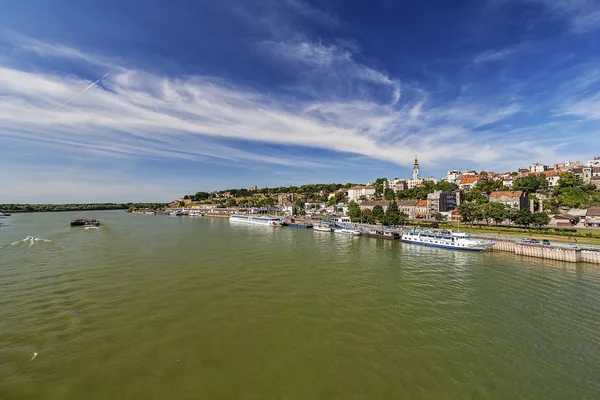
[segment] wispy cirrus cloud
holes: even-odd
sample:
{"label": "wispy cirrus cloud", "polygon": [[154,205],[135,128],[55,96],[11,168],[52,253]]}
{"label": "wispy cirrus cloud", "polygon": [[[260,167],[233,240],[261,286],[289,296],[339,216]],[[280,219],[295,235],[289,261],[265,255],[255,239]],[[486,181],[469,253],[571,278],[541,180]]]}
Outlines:
{"label": "wispy cirrus cloud", "polygon": [[570,30],[574,33],[579,34],[583,34],[600,29],[600,6],[596,0],[490,0],[494,6],[499,6],[512,3],[533,4],[541,6],[558,18],[564,19],[568,22]]}
{"label": "wispy cirrus cloud", "polygon": [[[282,98],[235,86],[230,82],[208,77],[166,77],[143,71],[118,68],[104,80],[64,107],[56,108],[90,85],[90,81],[75,76],[46,72],[32,72],[6,67],[1,68],[0,94],[6,99],[0,103],[0,125],[6,137],[46,141],[62,146],[71,145],[92,150],[151,157],[198,159],[243,159],[274,164],[313,167],[321,160],[291,159],[279,155],[263,154],[237,147],[236,141],[316,148],[348,154],[356,154],[407,166],[416,152],[425,162],[440,163],[455,159],[458,153],[463,160],[478,163],[503,156],[511,144],[506,138],[499,140],[492,132],[472,130],[518,114],[522,110],[517,103],[487,104],[459,99],[433,107],[428,105],[428,95],[399,99],[400,83],[386,74],[358,62],[348,50],[306,42],[290,44],[286,42],[270,46],[282,61],[303,63],[300,69],[312,68],[345,77],[347,86],[365,83],[386,88],[389,96],[363,96],[363,91],[356,91],[342,99],[331,99],[324,91],[322,99],[300,97],[291,101],[288,93]],[[72,54],[81,59],[77,50],[59,52],[60,58]],[[337,70],[340,65],[348,67],[343,71]]]}

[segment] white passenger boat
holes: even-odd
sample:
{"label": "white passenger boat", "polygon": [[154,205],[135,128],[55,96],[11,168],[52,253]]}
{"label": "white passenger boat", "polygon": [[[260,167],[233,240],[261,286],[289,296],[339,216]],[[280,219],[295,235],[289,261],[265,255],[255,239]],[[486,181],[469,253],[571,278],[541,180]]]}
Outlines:
{"label": "white passenger boat", "polygon": [[276,227],[282,225],[282,220],[277,217],[254,216],[244,215],[231,215],[229,219],[230,222],[234,222],[250,224],[264,225]]}
{"label": "white passenger boat", "polygon": [[337,233],[349,235],[360,236],[361,234],[361,232],[360,231],[355,229],[341,228],[337,228],[333,230],[335,231],[333,232]]}
{"label": "white passenger boat", "polygon": [[415,229],[408,231],[404,231],[401,239],[403,242],[415,244],[432,247],[436,247],[461,250],[478,251],[483,251],[491,247],[496,243],[492,242],[486,242],[472,239],[468,233],[460,232],[454,232],[450,230],[422,230]]}

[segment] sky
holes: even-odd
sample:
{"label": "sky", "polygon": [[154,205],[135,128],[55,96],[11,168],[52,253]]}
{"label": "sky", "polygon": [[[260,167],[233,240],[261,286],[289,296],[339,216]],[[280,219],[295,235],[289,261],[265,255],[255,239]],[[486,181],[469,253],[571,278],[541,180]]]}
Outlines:
{"label": "sky", "polygon": [[600,155],[600,0],[419,0],[221,0],[174,1],[140,0],[91,2],[75,0],[0,1],[0,203],[169,201],[189,193],[244,187],[340,182],[371,182],[380,177],[410,177],[415,154],[419,157],[422,175],[442,177],[449,168],[505,172],[537,162],[551,164],[566,160],[586,161]]}

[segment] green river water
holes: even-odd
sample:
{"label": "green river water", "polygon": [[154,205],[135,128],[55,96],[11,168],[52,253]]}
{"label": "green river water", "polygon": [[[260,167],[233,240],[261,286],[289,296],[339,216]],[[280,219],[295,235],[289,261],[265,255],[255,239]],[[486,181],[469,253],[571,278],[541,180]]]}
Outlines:
{"label": "green river water", "polygon": [[[520,257],[507,253],[467,253],[360,237],[348,237],[303,229],[232,225],[227,220],[163,216],[129,215],[121,211],[98,212],[21,214],[1,219],[0,236],[0,399],[498,399],[600,399],[600,271],[597,267]],[[99,218],[104,225],[99,229],[69,228],[70,219],[81,216]],[[21,242],[28,235],[51,241]]]}

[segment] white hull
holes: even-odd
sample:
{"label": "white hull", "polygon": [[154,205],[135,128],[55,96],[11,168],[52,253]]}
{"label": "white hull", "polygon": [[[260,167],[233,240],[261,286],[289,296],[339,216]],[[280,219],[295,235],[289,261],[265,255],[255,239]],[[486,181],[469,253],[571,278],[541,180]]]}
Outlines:
{"label": "white hull", "polygon": [[472,251],[484,251],[494,245],[494,242],[484,242],[472,239],[471,239],[469,235],[464,233],[455,233],[451,231],[414,231],[410,232],[405,232],[402,236],[401,240],[406,243],[410,243],[430,247],[436,247],[450,249]]}
{"label": "white hull", "polygon": [[334,229],[335,234],[336,233],[348,235],[359,236],[361,235],[361,232],[357,230],[345,229]]}
{"label": "white hull", "polygon": [[331,232],[332,230],[332,228],[327,226],[322,226],[314,225],[313,228],[316,231]]}
{"label": "white hull", "polygon": [[231,216],[228,221],[232,222],[246,224],[259,225],[276,227],[281,226],[282,222],[279,218],[258,217],[244,216]]}

